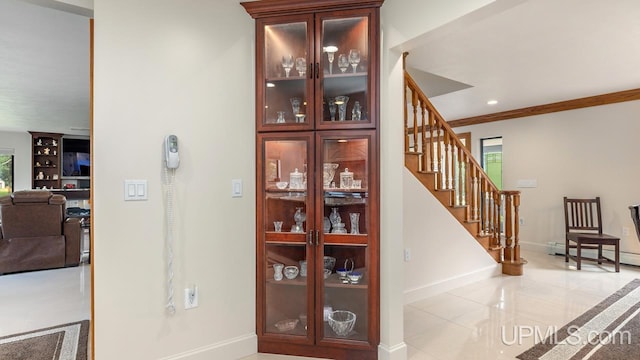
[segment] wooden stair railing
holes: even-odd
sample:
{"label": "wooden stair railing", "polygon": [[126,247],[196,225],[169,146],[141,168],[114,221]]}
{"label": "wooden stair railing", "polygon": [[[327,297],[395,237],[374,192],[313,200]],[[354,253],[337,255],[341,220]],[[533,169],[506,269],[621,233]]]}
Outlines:
{"label": "wooden stair railing", "polygon": [[520,257],[518,213],[520,202],[520,191],[501,191],[493,183],[459,138],[431,103],[413,79],[405,70],[404,74],[405,86],[405,120],[405,165],[464,226],[493,257],[498,262],[502,262],[503,273],[511,275],[522,275],[522,269],[526,261]]}

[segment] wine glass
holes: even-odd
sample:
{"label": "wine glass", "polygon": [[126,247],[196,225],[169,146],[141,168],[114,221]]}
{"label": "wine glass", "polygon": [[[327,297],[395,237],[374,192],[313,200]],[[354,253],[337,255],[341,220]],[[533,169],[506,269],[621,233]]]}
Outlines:
{"label": "wine glass", "polygon": [[328,59],[329,63],[329,74],[332,74],[332,67],[334,59],[334,56],[335,52],[339,49],[335,46],[328,46],[324,48],[324,50],[327,54]]}
{"label": "wine glass", "polygon": [[344,74],[349,66],[349,60],[346,54],[339,54],[338,59],[338,66],[343,74]]}
{"label": "wine glass", "polygon": [[360,62],[360,54],[359,50],[355,49],[351,49],[349,52],[349,62],[353,68],[353,73],[356,73],[357,67]]}
{"label": "wine glass", "polygon": [[282,65],[285,70],[286,77],[288,78],[291,70],[294,64],[294,59],[292,55],[290,53],[289,55],[283,56],[282,59]]}
{"label": "wine glass", "polygon": [[302,57],[298,57],[300,58],[296,58],[295,62],[296,64],[296,69],[301,77],[304,77],[306,73],[306,59]]}

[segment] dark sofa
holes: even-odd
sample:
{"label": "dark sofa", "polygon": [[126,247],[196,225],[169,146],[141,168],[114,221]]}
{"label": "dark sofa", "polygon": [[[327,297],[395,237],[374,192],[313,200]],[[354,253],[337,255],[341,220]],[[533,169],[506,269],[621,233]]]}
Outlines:
{"label": "dark sofa", "polygon": [[79,218],[66,218],[65,213],[66,198],[62,195],[57,195],[45,190],[24,190],[0,198],[0,274],[57,268],[68,266],[77,266],[80,261],[80,251],[81,229]]}

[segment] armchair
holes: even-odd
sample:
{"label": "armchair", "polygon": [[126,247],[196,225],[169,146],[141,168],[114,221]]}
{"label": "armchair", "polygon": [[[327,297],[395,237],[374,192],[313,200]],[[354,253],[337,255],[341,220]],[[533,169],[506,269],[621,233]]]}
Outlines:
{"label": "armchair", "polygon": [[77,266],[80,261],[80,250],[81,228],[78,218],[66,218],[65,213],[66,198],[62,195],[55,195],[48,191],[42,190],[24,190],[0,198],[0,274],[34,270],[50,269],[68,266]]}

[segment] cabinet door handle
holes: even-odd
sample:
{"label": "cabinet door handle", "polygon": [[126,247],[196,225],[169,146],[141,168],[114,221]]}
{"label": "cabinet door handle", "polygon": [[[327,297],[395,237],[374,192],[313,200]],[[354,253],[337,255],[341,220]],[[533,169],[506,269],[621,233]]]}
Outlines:
{"label": "cabinet door handle", "polygon": [[309,68],[310,79],[313,79],[313,70],[314,66],[313,68],[313,63],[311,62],[310,61]]}
{"label": "cabinet door handle", "polygon": [[313,242],[313,230],[310,230],[307,237],[308,237],[308,241],[309,245],[313,246],[314,245]]}
{"label": "cabinet door handle", "polygon": [[315,234],[316,240],[316,246],[320,245],[319,244],[319,230],[316,230]]}
{"label": "cabinet door handle", "polygon": [[316,66],[315,73],[317,80],[319,77],[319,63],[316,63]]}

